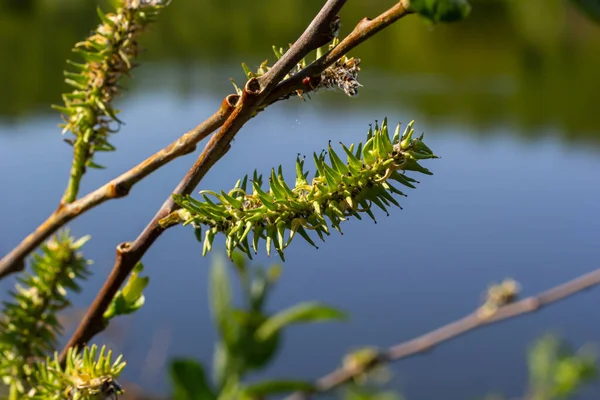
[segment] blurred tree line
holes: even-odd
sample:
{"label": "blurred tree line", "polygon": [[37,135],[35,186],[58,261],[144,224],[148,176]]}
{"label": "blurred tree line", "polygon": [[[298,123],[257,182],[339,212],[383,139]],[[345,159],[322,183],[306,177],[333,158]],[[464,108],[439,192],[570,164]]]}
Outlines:
{"label": "blurred tree line", "polygon": [[[356,101],[348,102],[335,96],[327,100],[344,102],[344,107],[366,107],[382,103],[412,106],[431,120],[475,125],[479,131],[500,124],[509,124],[526,135],[547,134],[549,127],[566,135],[565,139],[578,138],[600,143],[600,132],[594,116],[600,83],[600,28],[564,0],[478,0],[473,2],[473,13],[464,23],[432,27],[420,19],[408,19],[392,29],[381,33],[383,39],[367,43],[354,55],[365,59],[363,84],[380,86],[382,90],[367,92]],[[292,41],[322,3],[318,1],[264,0],[259,7],[252,2],[202,0],[192,1],[174,1],[161,17],[161,21],[144,37],[142,61],[177,67],[177,71],[189,71],[196,66],[220,69],[219,79],[228,84],[220,66],[237,67],[242,60],[255,65],[271,54],[270,44],[286,45],[281,40]],[[49,109],[48,104],[58,102],[65,88],[61,76],[72,45],[86,35],[96,19],[96,1],[56,0],[0,0],[0,70],[1,82],[0,117],[9,120],[16,116]],[[361,15],[376,15],[390,0],[373,0],[368,2],[349,2],[342,15],[342,30],[350,30]],[[154,79],[160,85],[171,79],[158,71]],[[193,91],[216,91],[218,89],[199,85]],[[243,74],[239,68],[231,74]],[[222,87],[214,94],[223,95]]]}

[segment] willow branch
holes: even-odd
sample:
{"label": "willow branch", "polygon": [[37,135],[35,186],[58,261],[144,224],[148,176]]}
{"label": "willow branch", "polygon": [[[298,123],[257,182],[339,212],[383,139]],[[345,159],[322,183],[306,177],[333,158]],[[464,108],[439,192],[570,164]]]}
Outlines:
{"label": "willow branch", "polygon": [[176,158],[194,151],[197,143],[219,128],[231,113],[238,99],[238,95],[229,95],[224,100],[219,110],[192,130],[180,137],[172,143],[121,175],[77,200],[71,203],[63,204],[46,219],[34,232],[29,235],[16,247],[0,260],[0,279],[10,274],[23,270],[25,257],[68,222],[87,211],[109,200],[120,198],[126,196],[134,185],[158,169]]}
{"label": "willow branch", "polygon": [[314,391],[310,393],[304,392],[297,392],[288,397],[287,400],[297,400],[308,399],[311,395],[330,391],[352,380],[377,366],[393,362],[429,351],[441,344],[475,330],[498,322],[507,320],[537,311],[546,306],[550,305],[584,291],[600,284],[600,268],[589,273],[578,277],[570,281],[563,283],[543,292],[503,306],[491,315],[485,315],[478,310],[459,319],[430,332],[403,343],[392,346],[380,352],[367,363],[354,368],[341,367],[320,378],[315,382]]}
{"label": "willow branch", "polygon": [[[253,78],[248,81],[234,109],[219,131],[212,136],[200,156],[174,191],[174,194],[190,194],[213,165],[229,150],[231,141],[244,124],[251,118],[270,93],[296,63],[313,50],[322,45],[324,36],[331,40],[333,36],[332,23],[337,17],[337,13],[347,0],[328,0],[324,6],[298,40],[300,45],[295,44],[288,50],[289,55],[280,59],[273,67],[267,77]],[[117,248],[117,257],[111,273],[61,354],[61,361],[64,362],[69,348],[85,345],[94,335],[102,331],[105,327],[103,315],[119,288],[146,251],[165,230],[157,222],[176,209],[174,201],[169,197],[143,231],[133,243],[122,243]]]}

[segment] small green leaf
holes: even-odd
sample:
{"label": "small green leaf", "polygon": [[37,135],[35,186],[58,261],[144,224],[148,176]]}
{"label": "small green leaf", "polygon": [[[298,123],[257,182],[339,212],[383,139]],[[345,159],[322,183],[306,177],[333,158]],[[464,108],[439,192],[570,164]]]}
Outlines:
{"label": "small green leaf", "polygon": [[280,165],[278,169],[278,173],[277,175],[278,181],[281,186],[286,193],[287,199],[289,201],[294,198],[294,194],[293,192],[286,183],[284,179],[282,170],[282,166]]}
{"label": "small green leaf", "polygon": [[111,303],[103,315],[105,320],[109,320],[117,316],[122,315],[130,314],[142,307],[145,302],[143,291],[149,283],[149,277],[140,277],[139,275],[143,270],[143,263],[138,263],[134,268],[126,284],[123,289],[117,292]]}
{"label": "small green leaf", "polygon": [[306,179],[305,174],[303,169],[304,163],[304,159],[301,159],[299,154],[296,160],[296,186],[300,186],[307,185],[308,183]]}
{"label": "small green leaf", "polygon": [[258,195],[261,201],[268,209],[273,210],[271,211],[277,210],[277,205],[273,204],[274,200],[272,196],[269,194],[263,191],[259,184],[255,182],[253,182],[254,189]]}
{"label": "small green leaf", "polygon": [[407,159],[406,164],[405,162],[404,169],[406,170],[415,171],[428,175],[434,175],[431,171],[426,168],[421,166],[416,160],[412,159]]}
{"label": "small green leaf", "polygon": [[173,400],[213,400],[217,397],[213,392],[207,380],[203,367],[196,361],[188,359],[177,359],[170,363],[169,372],[173,388]]}
{"label": "small green leaf", "polygon": [[134,268],[126,286],[123,289],[123,294],[125,298],[129,303],[133,303],[143,296],[142,293],[145,288],[149,282],[149,277],[140,277],[139,275],[144,269],[142,262],[138,262]]}
{"label": "small green leaf", "polygon": [[311,245],[317,249],[319,248],[309,236],[303,226],[299,226],[297,229],[297,232]]}
{"label": "small green leaf", "polygon": [[325,176],[327,184],[330,189],[330,191],[334,191],[341,182],[342,180],[342,175],[337,171],[325,163],[323,163],[323,169],[325,173]]}
{"label": "small green leaf", "polygon": [[285,201],[287,197],[287,193],[286,192],[279,182],[279,181],[275,173],[275,169],[273,167],[271,171],[271,176],[269,180],[270,181],[270,185],[271,191],[276,200],[278,200]]}
{"label": "small green leaf", "polygon": [[362,150],[362,157],[365,163],[365,164],[370,165],[374,164],[376,160],[376,156],[374,154],[374,149],[375,141],[373,137],[371,135],[371,138],[367,140]]}
{"label": "small green leaf", "polygon": [[400,140],[400,131],[401,125],[399,122],[396,128],[392,139],[392,143],[398,143]]}
{"label": "small green leaf", "polygon": [[272,316],[260,326],[256,332],[257,339],[264,340],[268,339],[286,326],[294,323],[311,322],[334,320],[342,320],[346,319],[346,314],[334,308],[317,303],[302,303],[280,312]]}
{"label": "small green leaf", "polygon": [[248,79],[253,77],[254,74],[245,62],[242,62],[242,67],[246,76]]}
{"label": "small green leaf", "polygon": [[333,167],[338,173],[342,174],[346,174],[348,171],[348,166],[344,163],[333,149],[329,143],[328,150],[329,156]]}

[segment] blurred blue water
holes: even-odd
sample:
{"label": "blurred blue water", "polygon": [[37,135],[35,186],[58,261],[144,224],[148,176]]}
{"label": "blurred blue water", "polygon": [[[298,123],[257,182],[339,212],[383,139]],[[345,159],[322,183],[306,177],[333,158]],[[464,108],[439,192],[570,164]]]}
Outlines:
{"label": "blurred blue water", "polygon": [[[363,141],[370,122],[388,116],[391,124],[416,119],[416,130],[426,132],[426,142],[442,159],[423,162],[435,175],[417,177],[422,183],[401,202],[405,210],[393,209],[389,217],[377,212],[378,223],[351,221],[343,225],[344,237],[334,232],[318,251],[298,240],[288,249],[283,277],[270,303],[274,311],[304,300],[320,300],[350,311],[350,322],[291,328],[280,356],[267,375],[314,378],[337,366],[345,352],[362,345],[390,346],[453,320],[477,307],[487,286],[508,276],[518,280],[529,295],[598,267],[600,152],[557,140],[551,127],[535,140],[521,141],[509,124],[479,133],[469,126],[433,124],[419,118],[419,110],[402,103],[385,108],[370,107],[345,113],[346,99],[333,110],[323,98],[276,105],[249,122],[236,139],[230,152],[201,183],[202,189],[226,189],[255,168],[264,173],[280,163],[291,177],[297,152],[309,156],[329,143]],[[556,331],[577,345],[590,341],[600,342],[599,323],[595,311],[599,293],[594,290],[525,318],[471,333],[426,355],[403,361],[394,366],[394,384],[411,400],[441,398],[464,399],[482,396],[493,390],[517,397],[526,389],[525,350],[535,338],[548,331]],[[146,358],[150,352],[159,358],[166,337],[168,356],[189,355],[211,362],[214,334],[208,311],[206,276],[210,258],[201,258],[201,249],[190,229],[175,228],[164,234],[143,259],[151,278],[146,304],[135,316],[120,319],[108,334],[98,337],[124,352],[129,364],[123,380],[136,382],[148,391],[167,392],[168,386],[162,367],[155,371]],[[5,254],[53,210],[65,186],[72,149],[60,141],[57,116],[33,116],[11,125],[0,123],[0,207],[3,211],[0,253]],[[81,191],[85,192],[124,171],[167,144],[210,114],[221,99],[199,95],[183,99],[173,92],[159,87],[129,95],[121,104],[126,125],[114,139],[118,152],[101,155],[97,160],[109,168],[88,172]],[[69,224],[75,236],[91,234],[93,239],[85,246],[85,255],[94,260],[93,275],[82,294],[73,297],[77,307],[88,306],[113,264],[115,244],[135,238],[195,159],[191,155],[176,160],[136,186],[128,198],[109,202]],[[3,295],[14,282],[7,280],[0,282]],[[262,264],[279,261],[260,256]]]}

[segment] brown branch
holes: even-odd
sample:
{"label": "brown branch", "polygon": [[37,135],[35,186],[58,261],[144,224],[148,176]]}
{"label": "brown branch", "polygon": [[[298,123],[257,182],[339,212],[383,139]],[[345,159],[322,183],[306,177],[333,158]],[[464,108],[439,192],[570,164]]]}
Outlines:
{"label": "brown branch", "polygon": [[339,27],[340,20],[337,14],[348,0],[328,0],[297,41],[282,56],[273,67],[258,79],[262,91],[266,96],[277,85],[290,70],[294,67],[307,55],[312,51],[330,42],[334,37],[334,33]]}
{"label": "brown branch", "polygon": [[229,95],[224,100],[219,110],[210,117],[166,147],[159,151],[128,171],[90,193],[71,203],[62,205],[47,218],[34,232],[29,235],[16,247],[0,260],[0,279],[12,273],[23,270],[25,257],[60,228],[73,219],[85,212],[109,200],[120,198],[126,196],[134,185],[158,169],[176,158],[194,151],[197,143],[219,128],[231,113],[239,97],[235,95]]}
{"label": "brown branch", "polygon": [[346,54],[369,38],[405,16],[412,13],[402,5],[402,2],[399,2],[374,19],[364,18],[357,24],[351,33],[347,36],[334,48],[329,51],[320,58],[296,74],[282,82],[272,92],[270,97],[277,98],[285,95],[287,90],[294,88],[301,90],[303,86],[302,82],[307,78],[318,78],[323,71],[334,63],[341,57]]}
{"label": "brown branch", "polygon": [[[322,45],[323,36],[332,36],[332,22],[337,17],[337,13],[347,0],[328,0],[324,6],[298,40],[290,49],[287,57],[282,57],[272,68],[269,75],[260,80],[253,78],[246,83],[244,90],[233,111],[218,132],[214,134],[195,163],[174,191],[174,194],[190,194],[208,171],[229,149],[231,141],[244,124],[250,119],[269,94],[298,61],[306,56],[309,52]],[[102,331],[105,327],[103,315],[116,293],[131,271],[147,250],[165,229],[157,222],[177,208],[174,201],[169,197],[140,235],[133,243],[122,243],[117,248],[117,257],[111,273],[73,335],[61,353],[61,362],[64,362],[68,348],[85,345],[94,335]]]}
{"label": "brown branch", "polygon": [[368,363],[352,369],[342,367],[320,378],[315,382],[314,391],[310,393],[306,392],[297,392],[289,396],[286,400],[299,400],[308,399],[311,395],[330,391],[350,381],[377,366],[393,362],[431,350],[438,345],[485,326],[537,311],[544,307],[552,304],[600,284],[600,268],[565,283],[556,286],[539,294],[502,306],[493,314],[486,316],[478,310],[444,326],[408,341],[388,348],[381,352]]}

